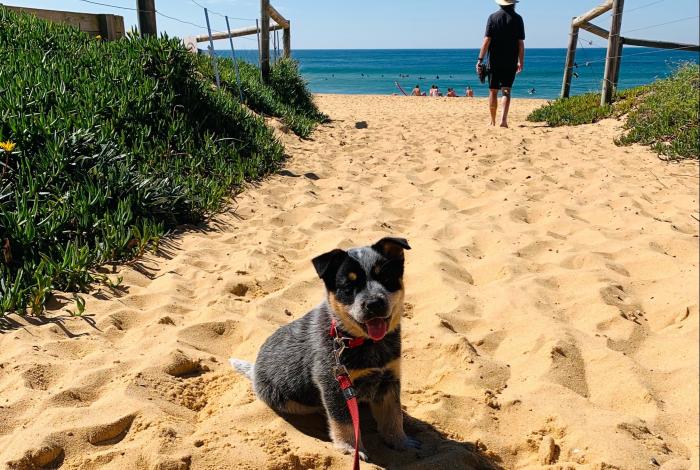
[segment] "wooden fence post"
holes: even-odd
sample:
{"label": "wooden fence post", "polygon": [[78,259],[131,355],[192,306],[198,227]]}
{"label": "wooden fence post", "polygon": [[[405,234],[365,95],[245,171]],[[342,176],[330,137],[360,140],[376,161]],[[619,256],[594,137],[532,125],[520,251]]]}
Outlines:
{"label": "wooden fence post", "polygon": [[267,82],[270,74],[270,36],[269,38],[270,25],[269,8],[270,4],[270,0],[261,0],[261,13],[260,44],[260,66],[263,82]]}
{"label": "wooden fence post", "polygon": [[623,52],[623,48],[625,43],[623,37],[621,37],[619,42],[618,49],[613,78],[613,85],[615,90],[617,91],[620,74],[621,64]]}
{"label": "wooden fence post", "polygon": [[155,5],[155,0],[137,0],[139,31],[142,36],[156,36],[157,34],[156,16]]}
{"label": "wooden fence post", "polygon": [[579,27],[574,24],[575,17],[572,21],[571,29],[565,65],[564,77],[561,92],[561,98],[568,98],[570,95],[570,88],[576,54],[579,31]]}
{"label": "wooden fence post", "polygon": [[612,21],[609,38],[603,84],[601,96],[601,107],[611,103],[615,88],[614,84],[617,58],[620,44],[620,35],[622,19],[622,15],[624,7],[624,0],[614,0],[612,10]]}
{"label": "wooden fence post", "polygon": [[111,14],[98,14],[97,17],[100,29],[100,34],[103,39],[112,41],[118,39],[118,34],[116,29],[115,16]]}
{"label": "wooden fence post", "polygon": [[283,58],[291,58],[291,25],[289,24],[283,31]]}

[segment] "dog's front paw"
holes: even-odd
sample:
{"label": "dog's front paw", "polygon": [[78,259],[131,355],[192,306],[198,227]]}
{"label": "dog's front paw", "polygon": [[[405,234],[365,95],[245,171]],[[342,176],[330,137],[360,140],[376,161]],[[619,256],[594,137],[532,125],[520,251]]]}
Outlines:
{"label": "dog's front paw", "polygon": [[404,435],[399,437],[387,438],[384,439],[387,444],[392,448],[396,450],[419,449],[422,445],[420,441],[414,438]]}
{"label": "dog's front paw", "polygon": [[[345,455],[354,455],[355,450],[353,445],[346,443],[335,443],[335,447],[342,451]],[[360,447],[358,451],[359,459],[365,462],[369,462],[369,458],[366,450],[364,447]]]}

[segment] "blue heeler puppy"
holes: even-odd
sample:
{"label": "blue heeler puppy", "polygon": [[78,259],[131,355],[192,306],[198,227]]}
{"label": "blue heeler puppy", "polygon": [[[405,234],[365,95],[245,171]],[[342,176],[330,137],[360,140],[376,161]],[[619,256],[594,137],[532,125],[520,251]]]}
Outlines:
{"label": "blue heeler puppy", "polygon": [[[354,431],[346,402],[335,376],[334,340],[330,332],[333,321],[337,326],[338,333],[354,346],[344,349],[340,357],[341,364],[347,368],[360,402],[368,402],[382,438],[393,448],[419,447],[419,442],[406,436],[403,427],[403,418],[400,401],[400,374],[401,352],[400,324],[404,301],[404,250],[410,249],[407,240],[400,238],[383,238],[373,245],[347,250],[336,249],[314,258],[312,262],[327,291],[326,300],[302,317],[280,328],[267,339],[260,350],[255,364],[235,359],[230,360],[233,367],[250,378],[257,396],[278,413],[307,414],[325,410],[331,437],[335,445],[347,454],[354,450]],[[363,461],[368,458],[360,442]]]}

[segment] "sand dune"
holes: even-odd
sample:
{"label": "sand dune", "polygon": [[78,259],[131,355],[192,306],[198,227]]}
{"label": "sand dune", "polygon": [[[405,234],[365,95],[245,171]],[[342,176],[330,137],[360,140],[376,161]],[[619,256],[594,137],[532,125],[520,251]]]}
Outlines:
{"label": "sand dune", "polygon": [[362,468],[493,468],[698,469],[698,221],[698,165],[666,165],[645,147],[616,147],[617,121],[556,130],[523,121],[538,101],[515,101],[512,130],[487,129],[484,100],[319,96],[319,105],[335,119],[306,142],[281,133],[290,156],[284,171],[247,190],[209,226],[181,234],[162,246],[159,254],[120,270],[124,289],[115,293],[106,288],[87,298],[86,318],[69,318],[55,302],[48,322],[11,317],[0,325],[0,462],[12,469],[46,468],[251,469],[348,469],[352,458],[338,454],[330,443],[321,416],[285,421],[256,400],[247,381],[230,370],[225,360],[231,356],[253,360],[259,346],[274,329],[300,316],[320,301],[324,292],[309,259],[331,248],[367,244],[387,234],[406,236],[414,249],[407,254],[403,386],[408,432],[424,442],[421,450],[398,453],[382,445],[366,410],[362,433],[373,463]]}

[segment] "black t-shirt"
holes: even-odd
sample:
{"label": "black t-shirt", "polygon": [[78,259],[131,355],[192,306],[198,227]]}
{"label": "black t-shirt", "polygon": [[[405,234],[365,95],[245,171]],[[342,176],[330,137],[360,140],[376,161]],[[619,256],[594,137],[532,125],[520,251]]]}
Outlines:
{"label": "black t-shirt", "polygon": [[515,12],[513,7],[499,9],[499,11],[490,15],[487,24],[485,36],[491,38],[491,42],[489,48],[489,63],[491,68],[504,69],[516,69],[518,60],[518,41],[525,39],[524,23],[522,17]]}

